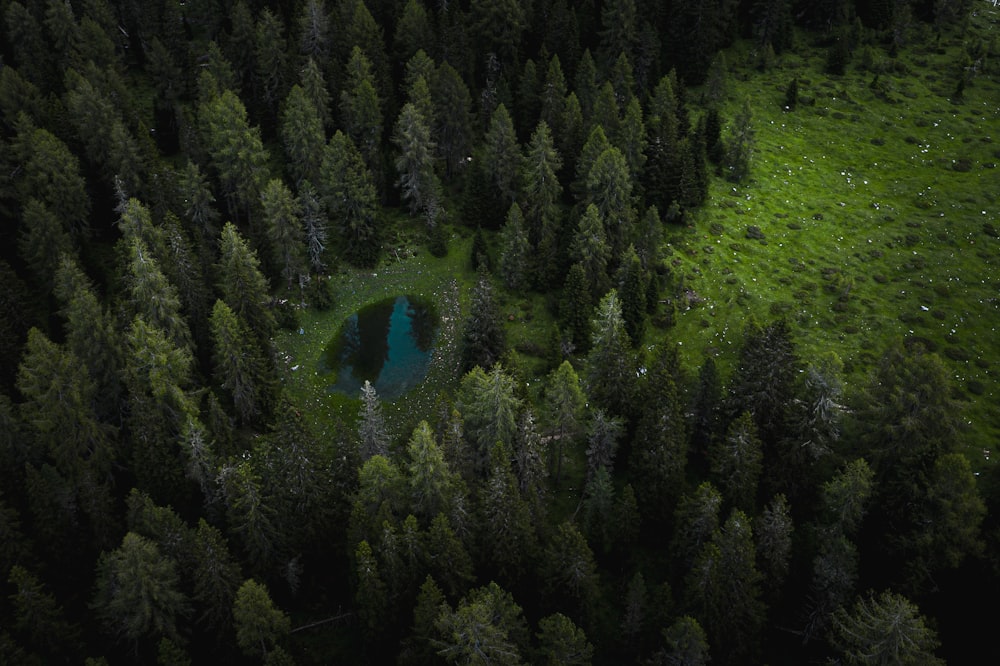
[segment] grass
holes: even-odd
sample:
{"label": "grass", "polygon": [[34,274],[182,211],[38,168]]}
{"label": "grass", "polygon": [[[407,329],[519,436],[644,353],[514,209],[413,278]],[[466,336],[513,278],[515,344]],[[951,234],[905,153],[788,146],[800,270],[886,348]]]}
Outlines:
{"label": "grass", "polygon": [[[996,336],[1000,256],[1000,241],[996,239],[1000,149],[1000,92],[996,66],[976,78],[960,100],[951,99],[962,41],[957,34],[929,48],[918,39],[898,57],[897,73],[880,73],[881,97],[870,86],[875,75],[852,66],[844,76],[824,75],[823,51],[803,48],[784,56],[768,73],[752,70],[746,52],[731,54],[730,101],[722,113],[729,119],[748,95],[753,106],[757,145],[750,181],[737,185],[714,178],[710,198],[688,228],[671,234],[668,259],[677,275],[705,301],[677,315],[677,326],[667,334],[685,349],[688,362],[699,363],[704,355],[719,356],[725,366],[741,343],[741,333],[749,316],[765,322],[782,315],[792,324],[801,357],[807,360],[834,350],[844,363],[847,384],[860,386],[873,362],[893,341],[906,338],[920,340],[944,359],[971,427],[965,441],[974,464],[984,464],[983,450],[1000,436]],[[798,77],[800,96],[814,101],[788,112],[781,107],[791,77]],[[993,8],[980,13],[978,30],[997,23],[1000,15]]]}
{"label": "grass", "polygon": [[456,236],[451,243],[448,256],[436,259],[421,246],[412,245],[405,241],[392,248],[379,266],[372,270],[342,269],[333,279],[334,306],[326,311],[304,309],[300,314],[300,330],[282,331],[277,340],[285,386],[296,403],[310,412],[323,433],[329,432],[338,420],[350,425],[355,422],[360,404],[358,397],[328,391],[332,376],[320,371],[320,360],[325,348],[346,318],[364,306],[390,296],[413,294],[435,299],[440,317],[440,325],[427,377],[420,386],[394,401],[383,401],[383,410],[393,435],[407,435],[420,418],[429,418],[438,393],[453,389],[458,379],[458,351],[463,305],[468,299],[468,290],[475,278],[468,265],[471,239]]}

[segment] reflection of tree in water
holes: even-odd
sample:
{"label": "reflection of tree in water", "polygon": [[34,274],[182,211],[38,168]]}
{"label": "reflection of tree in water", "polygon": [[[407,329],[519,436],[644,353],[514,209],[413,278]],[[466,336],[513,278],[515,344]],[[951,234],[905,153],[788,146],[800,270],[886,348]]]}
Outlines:
{"label": "reflection of tree in water", "polygon": [[429,351],[433,345],[437,324],[437,317],[433,305],[429,300],[415,296],[407,296],[408,304],[407,315],[411,321],[410,334],[413,338],[418,349],[423,352]]}
{"label": "reflection of tree in water", "polygon": [[352,375],[361,382],[366,381],[376,382],[388,357],[388,335],[394,303],[392,300],[376,302],[363,308],[357,314],[357,328],[359,344],[350,357],[346,357],[345,364],[352,366]]}

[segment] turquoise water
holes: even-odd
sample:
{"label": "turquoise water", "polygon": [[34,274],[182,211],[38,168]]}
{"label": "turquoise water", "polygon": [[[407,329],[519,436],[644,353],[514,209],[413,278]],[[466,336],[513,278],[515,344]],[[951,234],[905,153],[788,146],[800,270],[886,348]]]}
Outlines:
{"label": "turquoise water", "polygon": [[426,299],[407,295],[387,299],[368,305],[349,317],[342,325],[339,333],[327,346],[320,364],[322,370],[335,374],[335,380],[328,389],[357,397],[366,379],[371,382],[382,400],[392,400],[402,395],[420,383],[426,375],[437,330],[437,316],[432,303]]}

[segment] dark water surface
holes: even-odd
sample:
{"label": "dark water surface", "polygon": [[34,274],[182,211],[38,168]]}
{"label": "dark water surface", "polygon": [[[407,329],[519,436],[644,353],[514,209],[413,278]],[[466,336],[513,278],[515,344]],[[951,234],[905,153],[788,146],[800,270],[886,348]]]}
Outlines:
{"label": "dark water surface", "polygon": [[327,346],[320,364],[322,370],[337,373],[330,390],[357,396],[366,380],[371,382],[382,400],[393,400],[419,384],[423,379],[428,369],[438,325],[438,318],[431,301],[417,296],[407,295],[387,299],[366,306],[351,316],[342,324],[340,332]]}

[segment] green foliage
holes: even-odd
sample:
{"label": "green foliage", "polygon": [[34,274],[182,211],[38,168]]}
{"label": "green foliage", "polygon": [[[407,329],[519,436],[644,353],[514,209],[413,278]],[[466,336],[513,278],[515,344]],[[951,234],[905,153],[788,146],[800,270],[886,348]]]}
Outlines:
{"label": "green foliage", "polygon": [[327,210],[336,223],[336,228],[343,243],[345,255],[348,261],[359,266],[371,266],[376,262],[380,251],[379,222],[375,185],[370,171],[351,138],[338,130],[330,139],[324,152],[321,170],[321,179],[317,187]]}
{"label": "green foliage", "polygon": [[890,591],[884,591],[877,595],[871,593],[866,597],[858,598],[853,607],[842,609],[835,614],[830,639],[837,652],[849,665],[883,664],[940,664],[945,663],[933,654],[939,643],[935,630],[929,627],[915,604],[905,597]]}
{"label": "green foliage", "polygon": [[188,613],[189,602],[179,588],[180,584],[176,562],[164,556],[153,542],[132,532],[128,532],[117,549],[102,554],[98,562],[96,589],[91,607],[107,633],[116,639],[136,644],[140,639],[148,636],[170,638],[176,641],[181,640],[176,622]]}
{"label": "green foliage", "polygon": [[601,300],[597,307],[592,324],[591,350],[587,360],[586,383],[588,395],[597,404],[616,416],[630,414],[634,371],[634,363],[630,351],[631,344],[621,313],[621,303],[616,290],[612,289]]}
{"label": "green foliage", "polygon": [[542,659],[541,663],[553,666],[559,665],[570,666],[589,666],[595,649],[587,639],[585,632],[573,623],[571,619],[561,613],[555,613],[540,619],[538,636]]}
{"label": "green foliage", "polygon": [[477,282],[472,294],[469,316],[466,320],[462,336],[460,368],[467,372],[477,367],[484,368],[491,368],[503,359],[507,347],[506,334],[488,274],[480,269]]}
{"label": "green foliage", "polygon": [[286,614],[274,606],[266,586],[253,579],[248,579],[240,587],[236,594],[233,605],[233,615],[238,645],[245,655],[267,657],[269,651],[274,649],[276,644],[290,629],[290,621]]}

